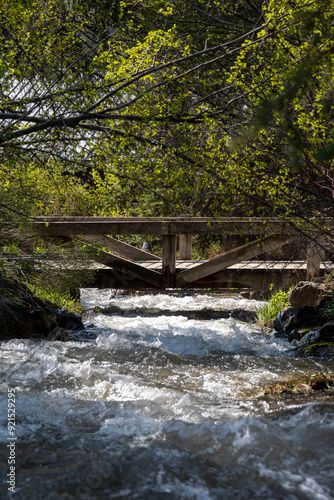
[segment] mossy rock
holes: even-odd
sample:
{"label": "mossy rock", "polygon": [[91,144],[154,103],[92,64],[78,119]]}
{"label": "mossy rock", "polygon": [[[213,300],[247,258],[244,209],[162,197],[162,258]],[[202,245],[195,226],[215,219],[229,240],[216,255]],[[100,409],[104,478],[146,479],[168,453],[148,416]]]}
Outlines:
{"label": "mossy rock", "polygon": [[324,358],[334,358],[334,341],[329,341],[331,342],[316,342],[311,344],[304,348],[304,357],[313,356]]}

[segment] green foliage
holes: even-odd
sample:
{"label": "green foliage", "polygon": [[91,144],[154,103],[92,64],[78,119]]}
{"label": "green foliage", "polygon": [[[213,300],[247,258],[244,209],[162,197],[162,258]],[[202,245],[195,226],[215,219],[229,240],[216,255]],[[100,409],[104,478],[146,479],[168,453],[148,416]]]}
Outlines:
{"label": "green foliage", "polygon": [[94,278],[94,270],[90,267],[92,250],[79,242],[64,243],[59,241],[47,243],[24,231],[20,233],[8,234],[1,251],[4,257],[1,271],[4,276],[10,279],[15,279],[21,282],[40,298],[49,300],[59,307],[73,310],[79,307],[79,289],[83,287],[89,287]]}
{"label": "green foliage", "polygon": [[130,216],[168,215],[217,216],[299,216],[301,220],[333,214],[334,171],[333,160],[333,76],[334,32],[332,0],[292,2],[288,0],[207,2],[196,0],[192,2],[152,0],[145,2],[122,1],[108,2],[49,0],[4,0],[0,8],[0,203],[11,210],[1,210],[1,218],[6,221],[41,215]]}
{"label": "green foliage", "polygon": [[[310,212],[327,215],[332,214],[333,184],[333,108],[329,103],[333,101],[333,57],[334,51],[333,4],[331,0],[320,2],[309,2],[305,0],[295,3],[272,0],[263,8],[266,22],[257,34],[258,39],[268,38],[266,43],[254,44],[254,38],[245,40],[243,49],[238,55],[229,78],[244,93],[248,127],[234,137],[234,148],[237,154],[246,160],[242,176],[247,182],[256,172],[261,188],[266,184],[271,187],[276,200],[255,188],[252,194],[259,204],[265,202],[278,213],[304,215]],[[261,171],[261,159],[265,161],[266,167]],[[278,175],[279,182],[274,185]],[[250,88],[257,89],[249,93]],[[276,33],[272,38],[269,33]],[[251,158],[252,164],[246,159]]]}
{"label": "green foliage", "polygon": [[60,308],[75,312],[76,312],[80,309],[80,305],[78,300],[74,299],[71,295],[63,291],[58,290],[52,285],[46,285],[39,280],[35,283],[29,283],[29,288],[34,295],[39,298],[43,300],[48,301]]}
{"label": "green foliage", "polygon": [[[329,317],[334,317],[334,297],[329,295],[327,297],[326,295],[326,300],[324,305],[321,309],[322,314]],[[333,292],[333,287],[331,290],[332,294]]]}
{"label": "green foliage", "polygon": [[278,290],[280,291],[273,293],[269,300],[265,304],[261,305],[257,311],[257,320],[258,324],[264,327],[268,327],[272,326],[273,321],[277,315],[283,308],[287,306],[288,300],[289,291]]}

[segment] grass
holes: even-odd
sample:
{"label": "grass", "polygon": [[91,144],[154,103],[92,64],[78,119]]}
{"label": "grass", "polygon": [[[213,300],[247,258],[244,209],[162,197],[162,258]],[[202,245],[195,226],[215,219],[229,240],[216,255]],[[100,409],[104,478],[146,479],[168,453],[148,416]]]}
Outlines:
{"label": "grass", "polygon": [[257,321],[260,326],[265,327],[271,327],[274,319],[277,315],[283,308],[287,306],[288,300],[289,290],[287,291],[280,290],[274,293],[273,293],[269,300],[264,304],[257,310]]}
{"label": "grass", "polygon": [[74,312],[80,312],[79,310],[81,307],[78,301],[65,292],[57,290],[46,285],[35,284],[29,283],[29,288],[34,295],[39,298],[46,301],[50,302],[60,308],[68,310]]}

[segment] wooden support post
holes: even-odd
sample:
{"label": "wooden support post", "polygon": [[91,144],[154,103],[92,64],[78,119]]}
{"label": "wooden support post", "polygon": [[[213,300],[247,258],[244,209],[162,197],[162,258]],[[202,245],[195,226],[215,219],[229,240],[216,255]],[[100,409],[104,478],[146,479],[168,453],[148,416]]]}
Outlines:
{"label": "wooden support post", "polygon": [[186,234],[180,234],[179,237],[179,259],[182,260],[192,260],[192,234],[188,233]]}
{"label": "wooden support post", "polygon": [[326,250],[322,245],[321,239],[317,241],[312,241],[308,244],[307,249],[307,279],[309,279],[320,275],[320,264],[325,260]]}
{"label": "wooden support post", "polygon": [[176,245],[176,235],[168,235],[163,237],[163,245],[162,268],[162,288],[174,288],[175,277]]}

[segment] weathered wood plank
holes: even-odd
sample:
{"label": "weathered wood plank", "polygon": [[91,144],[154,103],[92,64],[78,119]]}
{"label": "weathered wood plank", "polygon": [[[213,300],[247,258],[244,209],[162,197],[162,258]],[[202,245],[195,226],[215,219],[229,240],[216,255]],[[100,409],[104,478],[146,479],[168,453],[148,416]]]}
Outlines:
{"label": "weathered wood plank", "polygon": [[179,259],[182,260],[191,260],[192,258],[192,234],[180,234],[179,237]]}
{"label": "weathered wood plank", "polygon": [[174,286],[175,275],[176,251],[176,235],[169,235],[167,236],[163,236],[163,247],[162,270],[162,284],[163,288],[173,288]]}
{"label": "weathered wood plank", "polygon": [[122,234],[126,235],[133,234],[167,235],[176,234],[218,234],[227,233],[241,235],[252,235],[256,234],[261,235],[276,234],[274,235],[293,233],[294,231],[286,222],[281,219],[277,218],[265,220],[260,218],[232,219],[213,219],[193,220],[183,221],[163,218],[148,220],[142,220],[135,218],[131,220],[103,218],[93,219],[83,221],[73,220],[51,221],[41,221],[32,223],[32,227],[38,234],[43,235],[52,236],[65,234],[70,236],[82,234],[89,235],[105,234],[109,235]]}
{"label": "weathered wood plank", "polygon": [[127,259],[133,260],[142,261],[152,260],[161,261],[161,258],[155,255],[127,244],[116,239],[105,235],[84,235],[81,239],[95,243],[112,251]]}
{"label": "weathered wood plank", "polygon": [[288,242],[287,238],[273,236],[269,236],[263,240],[257,240],[254,242],[244,245],[213,258],[204,263],[178,273],[175,280],[176,287],[183,287],[194,281],[201,279],[239,262],[253,258],[265,252],[272,251],[282,246]]}
{"label": "weathered wood plank", "polygon": [[159,288],[161,287],[161,273],[145,268],[138,264],[133,262],[114,255],[102,250],[88,244],[92,248],[93,257],[95,261],[117,270],[118,270],[131,275],[152,285]]}
{"label": "weathered wood plank", "polygon": [[[199,217],[164,217],[139,217],[135,216],[131,217],[102,217],[96,216],[92,217],[86,216],[41,216],[35,218],[36,221],[41,222],[59,222],[63,221],[76,222],[89,222],[94,221],[113,222],[117,221],[126,222],[139,222],[164,221],[168,222],[183,221],[187,221],[206,222],[212,220],[227,220],[227,218],[221,219],[223,218]],[[237,220],[237,218],[229,218],[229,220]],[[251,218],[246,218],[249,220]]]}

